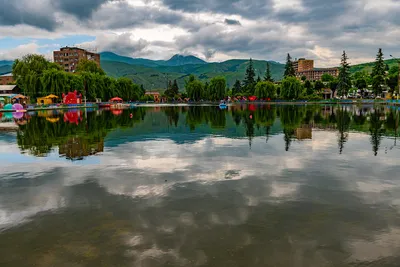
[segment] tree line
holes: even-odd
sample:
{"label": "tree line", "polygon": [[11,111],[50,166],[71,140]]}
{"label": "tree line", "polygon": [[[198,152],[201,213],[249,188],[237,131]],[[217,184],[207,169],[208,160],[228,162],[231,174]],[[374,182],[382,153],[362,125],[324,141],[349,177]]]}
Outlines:
{"label": "tree line", "polygon": [[43,56],[31,54],[15,61],[12,68],[12,72],[18,86],[22,91],[24,95],[28,96],[33,100],[38,97],[54,94],[60,96],[64,93],[75,90],[80,92],[87,97],[87,101],[94,101],[99,98],[106,102],[113,97],[118,96],[127,101],[130,100],[134,101],[143,98],[145,91],[143,87],[133,83],[131,79],[123,77],[116,79],[106,76],[105,73],[95,62],[87,60],[82,60],[77,64],[76,73],[65,72],[60,66],[45,59]]}

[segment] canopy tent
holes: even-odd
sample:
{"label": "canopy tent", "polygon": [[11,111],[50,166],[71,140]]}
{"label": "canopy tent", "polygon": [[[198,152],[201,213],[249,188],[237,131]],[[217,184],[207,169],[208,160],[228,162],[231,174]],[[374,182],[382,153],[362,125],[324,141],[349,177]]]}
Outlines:
{"label": "canopy tent", "polygon": [[19,94],[14,96],[13,95],[12,99],[26,99],[27,97],[23,95]]}
{"label": "canopy tent", "polygon": [[47,105],[52,104],[54,103],[54,99],[57,99],[58,97],[58,96],[51,94],[50,95],[43,97],[38,97],[37,100],[37,104]]}
{"label": "canopy tent", "polygon": [[114,102],[123,101],[123,99],[119,97],[115,97],[113,98],[109,101]]}
{"label": "canopy tent", "polygon": [[5,98],[4,97],[0,97],[0,101],[5,101]]}
{"label": "canopy tent", "polygon": [[47,96],[44,98],[54,99],[52,98],[57,98],[59,97],[53,94],[51,94]]}

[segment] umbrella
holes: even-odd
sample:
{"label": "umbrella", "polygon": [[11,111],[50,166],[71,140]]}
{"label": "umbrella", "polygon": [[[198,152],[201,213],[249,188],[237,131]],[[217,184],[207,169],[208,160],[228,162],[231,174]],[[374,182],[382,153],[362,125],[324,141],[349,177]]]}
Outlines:
{"label": "umbrella", "polygon": [[17,95],[11,98],[16,99],[23,99],[28,98],[20,94]]}
{"label": "umbrella", "polygon": [[21,104],[17,103],[13,105],[12,108],[14,110],[18,112],[20,112],[24,110],[23,106]]}
{"label": "umbrella", "polygon": [[46,96],[46,98],[57,98],[59,97],[53,94],[49,94],[51,95]]}
{"label": "umbrella", "polygon": [[115,97],[110,100],[111,101],[123,101],[123,99],[118,97]]}
{"label": "umbrella", "polygon": [[0,97],[0,101],[5,101],[4,97]]}

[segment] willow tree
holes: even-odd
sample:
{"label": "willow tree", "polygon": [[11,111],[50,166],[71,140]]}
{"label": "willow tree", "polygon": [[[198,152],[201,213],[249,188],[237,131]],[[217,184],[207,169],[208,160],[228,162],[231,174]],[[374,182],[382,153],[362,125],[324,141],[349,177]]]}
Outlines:
{"label": "willow tree", "polygon": [[189,77],[189,81],[186,82],[185,87],[187,94],[189,98],[194,100],[197,101],[203,98],[203,84],[192,75]]}
{"label": "willow tree", "polygon": [[220,100],[224,98],[225,97],[226,85],[226,81],[224,77],[216,77],[212,79],[211,80],[209,85],[210,99],[211,100]]}
{"label": "willow tree", "polygon": [[17,59],[14,63],[12,67],[12,72],[18,86],[21,88],[25,95],[29,95],[32,99],[42,92],[43,88],[41,78],[46,70],[50,70],[52,69],[56,70],[60,70],[60,67],[56,64],[48,61],[41,55],[32,54],[28,54],[21,59]]}
{"label": "willow tree", "polygon": [[264,81],[257,83],[257,84],[255,88],[255,95],[260,99],[275,98],[276,96],[276,89],[274,84],[270,82]]}
{"label": "willow tree", "polygon": [[303,86],[299,80],[298,80],[294,77],[289,77],[287,78],[286,78],[282,81],[280,94],[282,98],[287,99],[297,99],[302,95],[303,91]]}

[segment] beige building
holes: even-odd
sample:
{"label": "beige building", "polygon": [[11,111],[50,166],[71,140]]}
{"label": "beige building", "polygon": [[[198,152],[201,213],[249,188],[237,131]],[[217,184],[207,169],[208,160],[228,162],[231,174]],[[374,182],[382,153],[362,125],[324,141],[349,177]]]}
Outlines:
{"label": "beige building", "polygon": [[296,76],[299,80],[301,77],[305,76],[307,80],[313,81],[320,80],[323,74],[328,74],[334,77],[338,77],[339,73],[339,69],[337,68],[314,68],[314,60],[304,59],[306,58],[300,58],[300,59],[293,62],[293,64]]}
{"label": "beige building", "polygon": [[87,51],[87,50],[76,47],[63,47],[58,51],[54,51],[53,54],[54,58],[54,62],[60,65],[67,72],[74,72],[76,71],[76,67],[79,61],[83,59],[91,60],[95,62],[100,66],[100,54]]}

